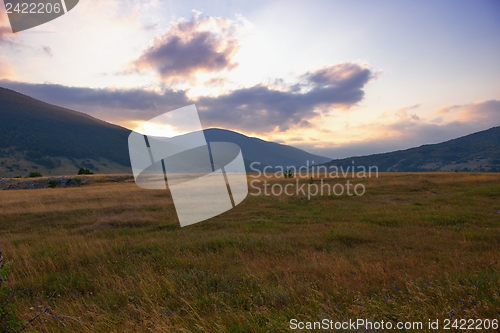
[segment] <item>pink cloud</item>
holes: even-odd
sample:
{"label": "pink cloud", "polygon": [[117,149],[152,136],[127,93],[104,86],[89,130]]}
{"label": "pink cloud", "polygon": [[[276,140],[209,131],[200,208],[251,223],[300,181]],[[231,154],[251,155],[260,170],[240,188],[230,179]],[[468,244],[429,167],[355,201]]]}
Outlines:
{"label": "pink cloud", "polygon": [[500,124],[500,101],[496,100],[488,100],[490,101],[485,101],[468,104],[463,106],[458,109],[458,120],[464,122],[478,122],[483,123],[486,125],[496,125]]}
{"label": "pink cloud", "polygon": [[0,79],[5,80],[14,80],[15,78],[15,71],[14,67],[10,64],[6,58],[0,56]]}
{"label": "pink cloud", "polygon": [[337,158],[366,155],[386,152],[429,144],[439,143],[500,125],[500,100],[489,100],[460,105],[445,106],[434,112],[438,114],[446,114],[452,119],[444,122],[442,118],[428,120],[408,112],[416,107],[404,107],[393,114],[397,118],[392,122],[387,122],[387,118],[379,122],[354,126],[349,128],[349,132],[366,134],[363,139],[357,139],[353,137],[353,140],[336,146],[331,143],[323,143],[324,148],[318,148],[322,143],[298,145],[299,147],[321,155]]}

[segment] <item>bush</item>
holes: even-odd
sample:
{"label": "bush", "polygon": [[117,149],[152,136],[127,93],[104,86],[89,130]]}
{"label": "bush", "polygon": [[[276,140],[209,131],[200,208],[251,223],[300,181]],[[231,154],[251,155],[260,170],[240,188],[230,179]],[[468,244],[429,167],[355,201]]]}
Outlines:
{"label": "bush", "polygon": [[81,167],[78,172],[78,175],[87,174],[92,175],[90,174],[94,174],[91,170],[87,168]]}
{"label": "bush", "polygon": [[53,179],[52,179],[48,181],[49,187],[54,188],[56,187],[58,183],[57,180]]}
{"label": "bush", "polygon": [[30,172],[29,177],[29,178],[42,177],[42,174],[39,172]]}
{"label": "bush", "polygon": [[293,178],[293,174],[291,170],[287,169],[287,170],[283,172],[284,179],[285,178]]}

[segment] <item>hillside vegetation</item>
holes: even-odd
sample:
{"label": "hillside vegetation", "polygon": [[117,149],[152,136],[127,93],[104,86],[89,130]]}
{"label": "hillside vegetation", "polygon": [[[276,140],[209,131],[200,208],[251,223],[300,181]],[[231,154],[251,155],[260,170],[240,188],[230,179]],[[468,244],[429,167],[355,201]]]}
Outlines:
{"label": "hillside vegetation", "polygon": [[[81,167],[89,168],[100,173],[116,173],[131,172],[128,148],[128,136],[131,130],[99,120],[83,113],[48,104],[8,89],[0,88],[0,112],[2,119],[0,123],[0,177],[24,176],[37,169],[41,170],[43,174],[73,174]],[[329,162],[328,158],[311,154],[296,148],[246,136],[229,130],[213,128],[204,130],[207,141],[232,142],[241,147],[247,169],[251,171],[250,166],[251,162],[259,162],[255,169],[261,169],[268,165],[273,166],[302,166],[315,160],[315,164]]]}
{"label": "hillside vegetation", "polygon": [[436,144],[424,145],[419,147],[387,153],[341,159],[334,160],[325,164],[328,166],[336,166],[345,168],[353,164],[367,166],[378,166],[380,171],[455,171],[491,171],[496,172],[500,171],[500,127],[494,127],[490,129],[475,133],[459,138]]}
{"label": "hillside vegetation", "polygon": [[90,159],[97,160],[104,158],[124,166],[129,166],[130,162],[128,154],[127,139],[130,131],[126,129],[97,119],[85,114],[45,103],[7,89],[0,88],[1,113],[2,119],[0,126],[0,148],[14,147],[16,151],[25,152],[26,159],[46,167],[55,167],[59,164],[50,157],[65,157],[71,159]]}

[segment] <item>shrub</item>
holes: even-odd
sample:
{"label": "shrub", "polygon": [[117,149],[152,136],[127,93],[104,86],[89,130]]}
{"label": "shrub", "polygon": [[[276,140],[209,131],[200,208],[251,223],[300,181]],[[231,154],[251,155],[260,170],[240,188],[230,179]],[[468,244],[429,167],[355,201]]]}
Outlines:
{"label": "shrub", "polygon": [[87,174],[94,174],[91,170],[87,168],[81,167],[78,172],[78,175]]}
{"label": "shrub", "polygon": [[31,178],[38,177],[42,177],[42,174],[39,172],[30,172],[29,177]]}
{"label": "shrub", "polygon": [[49,187],[54,188],[56,187],[58,183],[57,180],[53,179],[51,179],[48,181]]}
{"label": "shrub", "polygon": [[284,171],[283,174],[284,178],[293,178],[293,174],[291,170],[288,169]]}

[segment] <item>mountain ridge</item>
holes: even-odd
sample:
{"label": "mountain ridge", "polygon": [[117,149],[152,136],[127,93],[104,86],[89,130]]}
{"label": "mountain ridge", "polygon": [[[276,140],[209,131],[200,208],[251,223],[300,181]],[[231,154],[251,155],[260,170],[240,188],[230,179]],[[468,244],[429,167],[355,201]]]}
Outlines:
{"label": "mountain ridge", "polygon": [[333,160],[322,165],[329,166],[346,167],[353,164],[368,166],[377,166],[380,172],[412,172],[435,171],[477,171],[486,172],[490,171],[495,172],[500,171],[500,125],[489,129],[469,134],[458,138],[435,144],[427,144],[407,149],[392,152],[353,157]]}
{"label": "mountain ridge", "polygon": [[[50,104],[16,92],[0,87],[0,176],[26,175],[31,171],[40,170],[44,173],[64,175],[76,173],[79,167],[87,167],[99,173],[131,173],[130,162],[128,151],[128,136],[131,130],[99,119],[87,114]],[[230,130],[215,128],[204,129],[204,134],[207,142],[232,142],[241,147],[247,171],[262,170],[266,166],[295,167],[308,164],[344,167],[351,166],[353,162],[357,165],[376,166],[382,171],[403,171],[407,172],[430,171],[500,171],[500,125],[486,130],[436,144],[429,144],[392,152],[332,160],[323,156],[315,155],[294,147],[249,136]],[[259,162],[251,168],[252,162]]]}
{"label": "mountain ridge", "polygon": [[[0,176],[25,175],[34,169],[41,170],[45,173],[62,175],[75,173],[79,167],[87,167],[100,173],[131,173],[128,145],[128,136],[131,130],[107,122],[83,113],[47,103],[5,88],[0,88],[0,115],[2,120],[0,124]],[[208,142],[222,141],[235,143],[240,146],[248,171],[252,162],[260,162],[258,169],[268,166],[300,166],[314,160],[318,163],[325,163],[331,159],[315,155],[293,147],[263,140],[225,129],[210,128],[203,131]]]}

